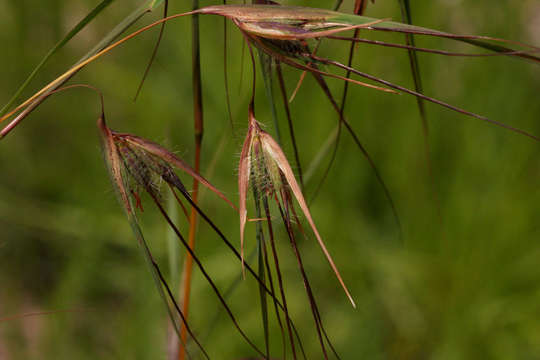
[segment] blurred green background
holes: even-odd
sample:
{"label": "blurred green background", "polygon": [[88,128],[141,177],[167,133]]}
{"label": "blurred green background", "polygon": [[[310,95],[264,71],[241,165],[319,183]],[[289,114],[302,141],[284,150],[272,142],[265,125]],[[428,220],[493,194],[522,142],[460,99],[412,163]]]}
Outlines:
{"label": "blurred green background", "polygon": [[[352,309],[312,236],[300,248],[328,331],[343,359],[540,359],[540,144],[527,138],[428,103],[433,177],[429,176],[416,100],[410,96],[386,94],[352,85],[346,114],[379,168],[393,196],[403,227],[403,241],[399,237],[388,203],[372,172],[349,136],[344,132],[335,167],[311,206],[314,219],[359,307]],[[166,359],[167,318],[151,277],[112,190],[100,152],[95,121],[100,112],[96,95],[78,88],[51,98],[0,144],[0,359]],[[168,23],[160,51],[137,103],[132,101],[157,35],[157,30],[135,39],[83,70],[71,83],[89,83],[103,91],[109,127],[163,143],[192,164],[194,154],[192,117],[190,20],[186,18]],[[540,136],[540,67],[506,57],[456,58],[419,54],[426,94]],[[229,74],[235,130],[231,131],[225,105],[223,73],[223,27],[221,19],[209,16],[201,18],[205,128],[202,163],[203,175],[237,202],[236,167],[246,125],[252,66],[246,51],[242,78],[242,38],[230,25]],[[98,0],[0,1],[0,104],[7,101],[46,52],[97,4]],[[540,45],[540,4],[535,0],[439,0],[412,3],[414,24],[450,32],[495,36]],[[253,354],[224,315],[213,321],[219,303],[196,269],[190,320],[213,359],[239,359]],[[303,169],[307,169],[338,120],[315,82],[308,77],[291,106]],[[67,69],[141,2],[130,0],[117,0],[49,62],[23,95],[29,95]],[[303,286],[282,228],[277,230],[291,311],[312,359],[322,358]],[[355,64],[356,68],[412,88],[407,55],[404,51],[359,44]],[[209,227],[201,223],[197,252],[223,291],[239,276],[240,266]],[[171,271],[169,253],[182,250],[168,247],[166,227],[146,197],[142,223],[154,254],[176,290],[181,264]],[[257,289],[252,280],[245,280],[228,299],[246,332],[263,346]],[[235,244],[239,244],[237,215],[211,193],[203,193],[202,206]],[[397,0],[380,0],[368,6],[367,16],[400,19]],[[259,75],[257,94],[257,118],[275,133]],[[319,53],[345,63],[348,45],[325,41]],[[476,50],[447,40],[418,38],[417,45],[462,51]],[[306,198],[311,198],[324,171],[328,156],[306,187]],[[362,37],[401,42],[403,36],[362,31]],[[278,110],[286,153],[293,159],[283,111]],[[285,72],[289,94],[295,87],[300,72],[288,68]],[[287,3],[331,8],[332,1],[291,1]],[[189,3],[171,0],[171,13],[188,11]],[[71,311],[12,319],[8,316],[53,310]],[[274,327],[271,347],[278,356],[281,336]],[[250,223],[247,230],[248,249],[255,246],[254,225]],[[135,27],[159,18],[161,9],[144,17]],[[341,94],[342,83],[328,80],[335,95]],[[348,0],[341,10],[351,12],[353,2]],[[439,199],[442,221],[438,217],[435,197]],[[187,235],[185,220],[180,226]]]}

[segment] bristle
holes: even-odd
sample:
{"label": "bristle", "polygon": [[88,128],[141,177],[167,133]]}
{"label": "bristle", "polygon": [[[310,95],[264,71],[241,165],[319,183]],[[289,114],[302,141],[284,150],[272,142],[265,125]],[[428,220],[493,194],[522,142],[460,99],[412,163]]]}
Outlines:
{"label": "bristle", "polygon": [[161,177],[156,172],[150,159],[145,153],[138,149],[134,149],[124,142],[118,141],[117,143],[120,154],[123,160],[128,173],[135,184],[147,192],[159,199],[161,198],[160,193],[160,181]]}

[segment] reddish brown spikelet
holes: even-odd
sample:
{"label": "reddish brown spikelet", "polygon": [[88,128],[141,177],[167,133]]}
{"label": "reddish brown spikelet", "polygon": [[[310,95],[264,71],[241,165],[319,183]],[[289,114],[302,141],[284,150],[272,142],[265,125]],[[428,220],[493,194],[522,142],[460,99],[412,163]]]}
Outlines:
{"label": "reddish brown spikelet", "polygon": [[[188,164],[183,160],[173,153],[160,145],[135,135],[114,132],[114,136],[120,139],[134,148],[156,158],[161,160],[165,164],[175,167],[185,172],[205,186],[229,204],[235,211],[237,208],[225,195],[207,180],[197,172]],[[161,170],[159,176],[165,176],[172,174],[169,172],[164,174]],[[164,178],[165,181],[169,182],[167,178]]]}
{"label": "reddish brown spikelet", "polygon": [[279,145],[268,133],[261,129],[254,116],[252,107],[250,105],[249,114],[249,124],[248,133],[244,142],[240,158],[239,171],[239,196],[240,218],[240,229],[242,264],[243,260],[244,231],[247,220],[247,210],[246,205],[247,191],[249,183],[250,169],[251,164],[258,164],[259,161],[251,161],[252,153],[253,149],[255,156],[259,156],[256,152],[261,152],[262,159],[272,183],[271,188],[279,189],[282,185],[279,179],[284,178],[295,197],[311,228],[314,233],[321,248],[352,305],[356,307],[355,303],[342,278],[316,227],[293,171],[284,153]]}

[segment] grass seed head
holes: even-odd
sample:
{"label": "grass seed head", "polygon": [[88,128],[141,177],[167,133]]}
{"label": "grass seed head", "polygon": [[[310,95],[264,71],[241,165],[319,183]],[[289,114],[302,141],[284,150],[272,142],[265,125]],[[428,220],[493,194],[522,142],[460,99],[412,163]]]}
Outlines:
{"label": "grass seed head", "polygon": [[[242,148],[239,167],[239,193],[240,225],[242,269],[244,272],[244,232],[247,219],[247,209],[246,205],[247,195],[250,179],[250,174],[254,174],[261,173],[270,180],[270,184],[265,184],[266,188],[270,188],[278,194],[286,193],[286,191],[282,191],[286,185],[293,194],[317,239],[321,248],[352,305],[356,306],[354,301],[343,281],[340,274],[319,233],[312,218],[308,207],[293,171],[283,151],[277,142],[268,133],[261,129],[259,124],[255,118],[252,105],[249,109],[249,123],[248,132]],[[283,199],[284,202],[289,200]]]}

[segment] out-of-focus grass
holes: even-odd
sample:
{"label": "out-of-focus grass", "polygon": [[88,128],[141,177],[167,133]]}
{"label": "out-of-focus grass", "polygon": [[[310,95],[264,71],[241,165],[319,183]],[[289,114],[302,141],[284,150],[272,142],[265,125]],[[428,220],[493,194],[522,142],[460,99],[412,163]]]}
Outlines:
{"label": "out-of-focus grass", "polygon": [[[312,206],[314,218],[359,306],[351,310],[314,240],[302,243],[304,258],[329,331],[344,359],[491,359],[540,359],[540,205],[540,145],[526,138],[428,104],[434,177],[444,219],[441,227],[430,192],[420,123],[413,97],[388,95],[352,86],[347,109],[349,119],[377,163],[395,199],[404,229],[404,243],[400,246],[389,207],[374,176],[345,133],[333,173]],[[51,98],[0,144],[0,316],[43,310],[80,309],[85,310],[0,322],[0,357],[11,359],[164,358],[166,337],[166,316],[147,270],[111,190],[99,149],[95,123],[99,106],[94,95],[80,89]],[[181,20],[168,24],[162,48],[137,104],[131,102],[158,30],[122,47],[77,75],[76,81],[90,83],[104,91],[109,126],[165,143],[190,160],[193,154],[191,110],[189,20]],[[536,65],[507,58],[458,59],[419,54],[425,91],[445,101],[540,135],[540,71]],[[0,3],[0,40],[2,44],[0,98],[6,101],[47,50],[94,5],[95,1],[25,1]],[[413,3],[413,19],[416,24],[457,33],[489,35],[538,44],[540,9],[535,1],[440,1]],[[212,161],[221,135],[229,131],[223,87],[220,20],[202,16],[202,61],[206,123],[202,169]],[[309,76],[292,105],[302,162],[308,164],[337,122],[330,105]],[[34,82],[33,90],[70,66],[139,2],[116,2],[54,58]],[[233,97],[235,134],[219,156],[211,181],[230,197],[236,198],[235,168],[246,123],[250,70],[248,57],[241,94]],[[412,87],[406,51],[359,45],[355,67]],[[223,289],[241,270],[217,237],[202,224],[197,251]],[[282,232],[281,236],[291,307],[298,327],[309,335],[313,325],[305,294]],[[231,359],[247,355],[250,349],[232,331],[231,324],[223,317],[206,342],[213,358]],[[229,301],[247,330],[263,343],[254,283],[243,283]],[[204,334],[218,304],[199,274],[195,273],[191,323],[197,331]],[[166,270],[165,228],[148,201],[142,218],[156,256]],[[238,238],[237,217],[209,193],[201,204],[233,241]],[[233,95],[239,93],[241,38],[234,30],[230,41],[230,80]],[[367,9],[370,16],[400,18],[397,1],[381,0]],[[272,128],[263,88],[258,88],[258,118]],[[448,41],[418,38],[417,45],[456,49],[470,49]],[[325,44],[321,51],[345,60],[347,44]],[[288,88],[293,89],[299,72],[287,70]],[[172,12],[187,11],[186,4],[171,2]],[[378,34],[377,39],[403,40],[398,35]],[[319,345],[308,339],[307,348],[315,354]],[[248,244],[255,245],[253,229],[248,226]],[[311,1],[310,6],[330,7],[329,2]],[[331,80],[330,85],[339,94],[341,84]],[[306,188],[307,198],[315,188],[316,180]],[[284,144],[292,160],[290,141]],[[277,333],[272,347],[279,349]]]}

